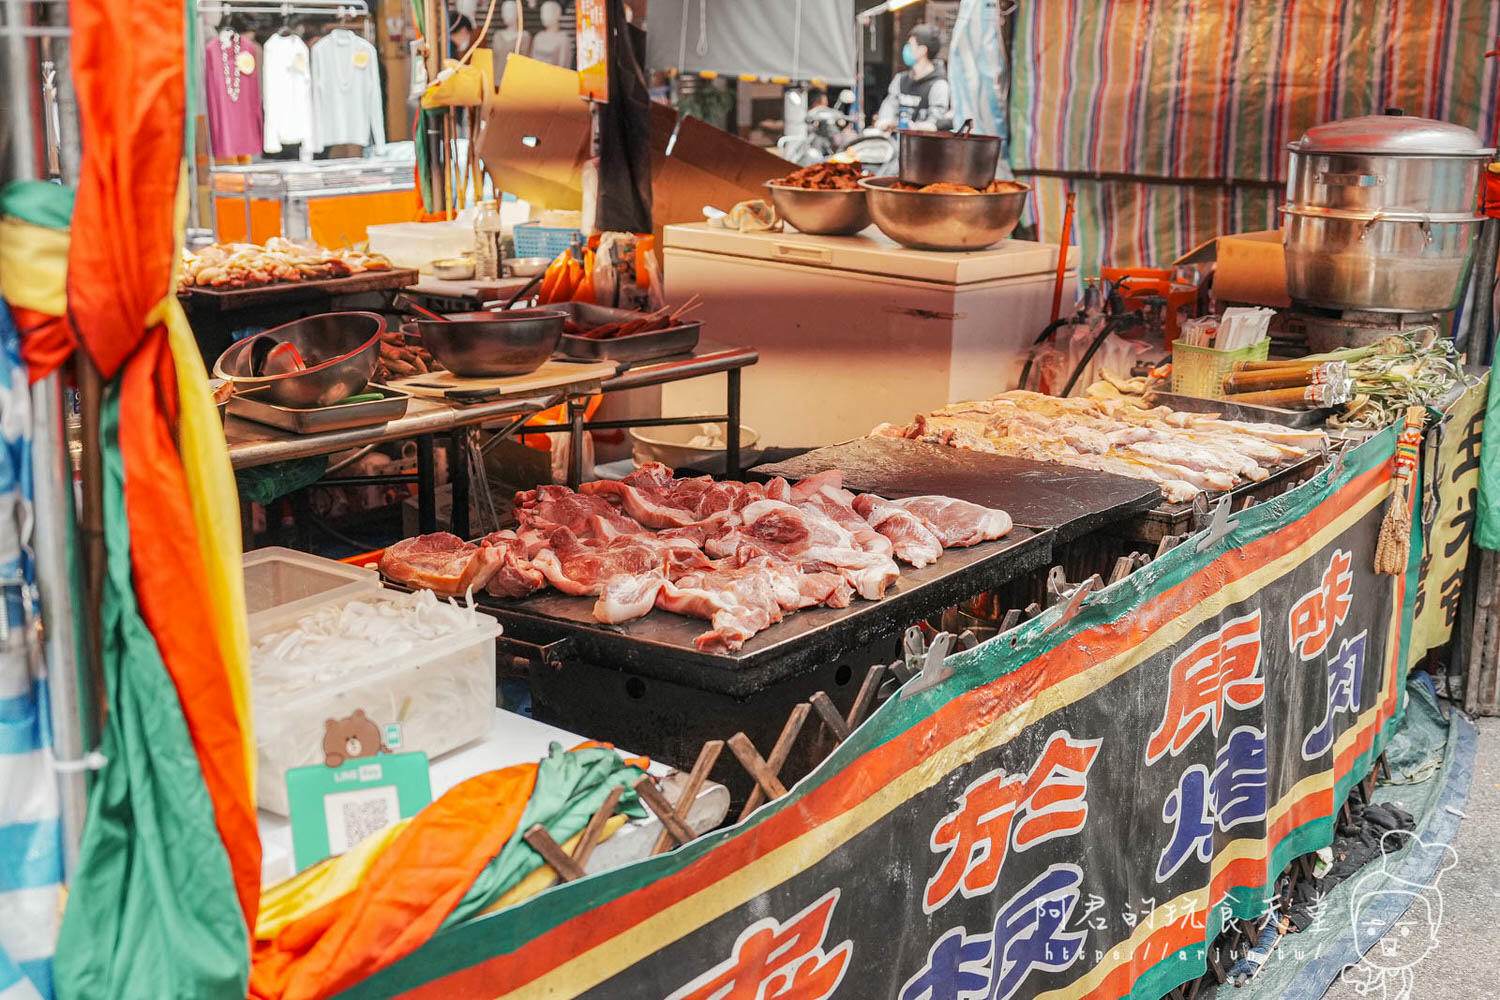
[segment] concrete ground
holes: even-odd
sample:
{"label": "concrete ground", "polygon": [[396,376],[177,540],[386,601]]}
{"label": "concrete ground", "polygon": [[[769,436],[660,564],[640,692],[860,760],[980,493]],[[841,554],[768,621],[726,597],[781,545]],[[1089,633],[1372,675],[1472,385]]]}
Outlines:
{"label": "concrete ground", "polygon": [[[1441,875],[1436,886],[1427,893],[1430,901],[1441,895],[1441,919],[1437,948],[1413,968],[1410,992],[1400,1000],[1500,1000],[1500,717],[1478,721],[1479,734],[1473,779],[1455,847],[1458,858],[1457,866]],[[1367,996],[1381,997],[1381,991],[1362,995],[1351,982],[1338,981],[1325,993],[1325,1000],[1364,1000]],[[1396,1000],[1395,984],[1390,984],[1389,1000]]]}

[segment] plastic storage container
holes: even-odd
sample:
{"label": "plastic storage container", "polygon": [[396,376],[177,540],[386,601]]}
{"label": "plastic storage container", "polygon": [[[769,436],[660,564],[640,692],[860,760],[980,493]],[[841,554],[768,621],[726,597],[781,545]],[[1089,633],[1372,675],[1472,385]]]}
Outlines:
{"label": "plastic storage container", "polygon": [[458,257],[474,249],[475,234],[472,224],[443,221],[426,223],[407,222],[372,225],[368,227],[369,251],[386,255],[396,267],[431,270],[431,262],[438,259]]}
{"label": "plastic storage container", "polygon": [[[487,735],[495,706],[495,638],[502,632],[498,621],[480,614],[474,627],[390,649],[383,657],[373,657],[342,677],[270,697],[255,689],[256,666],[252,665],[252,682],[258,751],[258,807],[284,816],[289,808],[285,774],[291,768],[326,763],[323,742],[328,720],[344,720],[360,709],[383,733],[392,722],[401,726],[399,752],[423,752],[431,759]],[[354,601],[403,601],[408,595],[383,590],[368,594],[355,594],[333,602],[322,602],[304,612],[346,606]],[[259,638],[297,625],[295,618]]]}
{"label": "plastic storage container", "polygon": [[535,257],[555,258],[568,249],[576,241],[582,242],[582,232],[572,228],[543,226],[538,222],[526,222],[515,225],[513,232],[515,256],[520,258]]}
{"label": "plastic storage container", "polygon": [[1211,399],[1223,398],[1222,383],[1225,375],[1232,371],[1235,361],[1263,361],[1267,359],[1271,340],[1266,338],[1250,346],[1227,351],[1189,345],[1179,340],[1173,344],[1172,377],[1172,393]]}
{"label": "plastic storage container", "polygon": [[242,561],[249,630],[252,643],[257,637],[291,624],[310,610],[323,604],[379,590],[381,585],[378,574],[370,570],[280,547],[267,547],[246,553]]}

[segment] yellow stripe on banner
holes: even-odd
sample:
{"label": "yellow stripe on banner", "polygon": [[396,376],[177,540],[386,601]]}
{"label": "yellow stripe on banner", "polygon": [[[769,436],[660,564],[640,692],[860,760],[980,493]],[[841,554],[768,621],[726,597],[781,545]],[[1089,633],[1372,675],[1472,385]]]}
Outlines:
{"label": "yellow stripe on banner", "polygon": [[[527,900],[555,884],[559,880],[556,871],[548,865],[544,864],[532,871],[516,885],[502,895],[482,913],[489,914]],[[600,837],[599,844],[612,836],[628,821],[624,814],[615,814],[607,820]],[[583,835],[581,831],[560,845],[563,851],[570,856],[574,853]]]}
{"label": "yellow stripe on banner", "polygon": [[288,924],[327,904],[352,892],[388,846],[412,822],[410,817],[367,837],[344,854],[327,859],[262,891],[254,936],[260,940],[271,940]]}
{"label": "yellow stripe on banner", "polygon": [[[244,594],[238,496],[221,423],[208,386],[207,373],[188,322],[175,293],[177,269],[175,262],[167,294],[151,311],[146,325],[165,324],[177,374],[179,401],[178,447],[182,457],[186,482],[202,547],[212,618],[207,624],[221,653],[242,735],[248,785],[253,803],[256,792],[256,750],[250,699],[247,615]],[[185,163],[179,181],[176,210],[176,232],[186,231],[188,193]]]}
{"label": "yellow stripe on banner", "polygon": [[70,240],[69,233],[36,225],[11,217],[0,218],[0,294],[13,305],[53,316],[66,316],[66,288],[68,252]]}
{"label": "yellow stripe on banner", "polygon": [[[1225,607],[1248,599],[1274,580],[1289,573],[1384,502],[1389,493],[1388,483],[1359,499],[1322,530],[1282,556],[1222,588],[1212,598],[1188,608],[1161,627],[1137,647],[1044,690],[996,719],[992,724],[953,741],[846,812],[826,822],[574,958],[506,996],[574,996],[597,985],[812,866],[877,821],[983,753],[1009,742],[1031,722],[1057,711],[1104,686],[1147,659],[1177,643],[1194,628],[1220,614]],[[1279,806],[1283,811],[1320,781],[1331,785],[1331,775],[1305,778]]]}

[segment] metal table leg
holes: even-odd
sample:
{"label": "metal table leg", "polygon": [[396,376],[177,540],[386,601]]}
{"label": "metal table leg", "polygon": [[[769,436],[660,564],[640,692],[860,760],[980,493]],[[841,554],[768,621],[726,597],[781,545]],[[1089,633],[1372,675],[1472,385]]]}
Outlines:
{"label": "metal table leg", "polygon": [[569,398],[567,405],[569,424],[569,438],[570,446],[568,480],[569,487],[575,490],[581,485],[584,471],[584,453],[583,444],[586,398]]}
{"label": "metal table leg", "polygon": [[432,435],[423,435],[416,438],[418,483],[418,514],[420,531],[425,534],[435,532],[437,528],[435,487],[436,483],[434,444]]}
{"label": "metal table leg", "polygon": [[451,432],[448,453],[449,476],[452,487],[451,530],[461,538],[468,539],[470,532],[470,504],[469,427],[459,427]]}
{"label": "metal table leg", "polygon": [[740,435],[741,393],[741,370],[736,368],[726,372],[727,380],[726,424],[725,431],[726,453],[726,474],[729,479],[738,479],[741,474]]}

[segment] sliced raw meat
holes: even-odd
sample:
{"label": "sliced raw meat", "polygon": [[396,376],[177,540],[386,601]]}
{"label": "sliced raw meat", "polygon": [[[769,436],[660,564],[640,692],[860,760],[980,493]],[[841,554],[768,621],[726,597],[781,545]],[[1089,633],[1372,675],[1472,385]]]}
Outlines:
{"label": "sliced raw meat", "polygon": [[902,508],[918,517],[945,547],[964,547],[1003,537],[1012,529],[1011,519],[1005,512],[949,497],[925,496],[894,500],[885,500],[872,494],[865,494],[856,499],[855,508],[866,514],[878,505],[887,504]]}
{"label": "sliced raw meat", "polygon": [[667,548],[652,538],[641,536],[620,536],[609,540],[579,539],[566,528],[553,531],[547,546],[535,554],[531,561],[553,587],[565,593],[577,596],[599,594],[613,577],[653,572],[664,576]]}
{"label": "sliced raw meat", "polygon": [[500,555],[500,566],[485,586],[485,591],[491,595],[507,598],[519,598],[527,596],[543,588],[546,584],[546,578],[527,557],[527,542],[513,531],[506,530],[493,533],[481,540],[481,546],[495,549]]}
{"label": "sliced raw meat", "polygon": [[667,583],[664,577],[655,573],[616,576],[603,585],[593,609],[593,615],[597,621],[609,624],[618,624],[639,618],[650,612],[656,603],[657,597],[663,585]]}
{"label": "sliced raw meat", "polygon": [[846,579],[862,597],[873,600],[882,597],[887,587],[899,577],[899,569],[889,556],[856,548],[852,535],[821,512],[769,499],[749,505],[741,513],[746,525],[739,531],[741,542],[767,554],[794,562],[805,571],[832,571]]}
{"label": "sliced raw meat", "polygon": [[657,607],[680,614],[709,620],[714,627],[695,639],[695,647],[706,652],[734,651],[755,634],[780,620],[783,615],[770,572],[764,568],[748,567],[732,571],[712,571],[684,576],[678,583],[666,582],[661,586],[656,599]]}
{"label": "sliced raw meat", "polygon": [[586,495],[597,498],[606,498],[620,505],[626,513],[638,523],[648,528],[660,529],[682,527],[698,520],[695,510],[676,506],[661,491],[633,486],[621,481],[600,481],[582,484],[580,488]]}
{"label": "sliced raw meat", "polygon": [[388,580],[422,589],[427,589],[446,596],[461,596],[469,591],[483,588],[500,567],[502,558],[498,550],[469,543],[450,533],[440,532],[402,540],[390,546],[383,552],[379,562],[379,570]]}
{"label": "sliced raw meat", "polygon": [[931,564],[941,557],[944,547],[941,541],[918,516],[897,505],[874,498],[859,497],[869,524],[892,544],[896,557],[918,568]]}
{"label": "sliced raw meat", "polygon": [[580,538],[594,538],[607,539],[618,535],[643,533],[645,529],[602,497],[579,494],[561,486],[541,486],[537,490],[518,493],[516,497],[517,516],[522,526],[542,529],[567,528]]}
{"label": "sliced raw meat", "polygon": [[876,530],[852,505],[856,495],[842,488],[842,472],[831,470],[804,479],[791,487],[792,501],[799,508],[816,510],[849,532],[854,548],[889,556],[893,551],[892,540]]}

